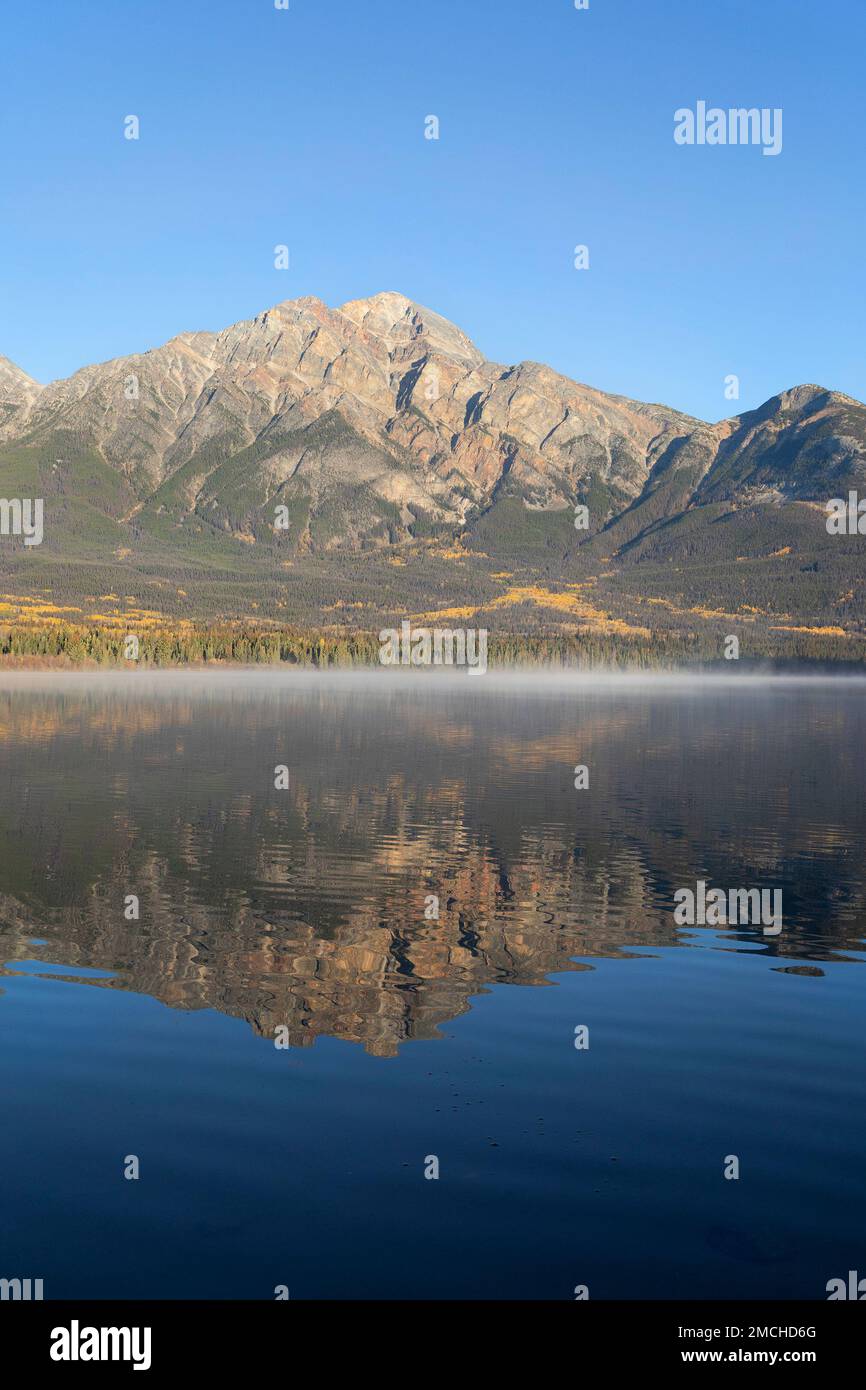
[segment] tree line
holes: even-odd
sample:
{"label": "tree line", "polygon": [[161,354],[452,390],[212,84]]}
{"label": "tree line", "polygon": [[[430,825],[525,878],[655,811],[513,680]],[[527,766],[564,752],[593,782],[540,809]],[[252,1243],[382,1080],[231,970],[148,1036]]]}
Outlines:
{"label": "tree line", "polygon": [[[113,628],[67,624],[1,627],[0,632],[0,661],[23,664],[172,667],[210,664],[287,665],[318,668],[379,666],[379,633],[361,630],[329,631],[302,628],[268,629],[240,623],[135,629],[138,644],[136,661],[128,660],[127,632]],[[866,640],[859,638],[842,638],[821,634],[786,634],[785,640],[755,630],[743,644],[740,662],[723,661],[723,635],[710,630],[699,633],[656,632],[649,638],[554,631],[543,633],[490,632],[487,658],[491,667],[539,666],[570,669],[614,668],[646,670],[698,665],[732,669],[756,663],[786,666],[813,665],[862,669],[866,660]]]}

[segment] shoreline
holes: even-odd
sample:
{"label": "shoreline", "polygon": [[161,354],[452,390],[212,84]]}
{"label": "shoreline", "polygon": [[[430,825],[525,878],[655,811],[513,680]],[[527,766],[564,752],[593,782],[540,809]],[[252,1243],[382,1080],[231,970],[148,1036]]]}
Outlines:
{"label": "shoreline", "polygon": [[46,665],[10,665],[0,662],[0,691],[68,685],[91,688],[164,689],[189,683],[199,687],[203,676],[222,689],[361,688],[368,690],[430,690],[539,689],[646,688],[678,690],[743,690],[770,687],[866,686],[866,669],[775,669],[759,664],[737,670],[714,668],[626,669],[613,667],[565,668],[536,666],[491,667],[480,675],[465,668],[407,668],[378,666],[322,667],[285,663],[278,665],[219,663],[165,666]]}
{"label": "shoreline", "polygon": [[760,631],[726,633],[724,626],[707,632],[659,629],[641,638],[586,629],[484,630],[476,652],[471,629],[443,630],[443,649],[384,646],[383,637],[395,630],[321,629],[298,626],[271,628],[255,623],[226,622],[217,624],[164,625],[134,628],[71,624],[21,625],[0,623],[0,671],[89,672],[103,671],[230,670],[397,672],[404,676],[409,670],[429,674],[469,671],[478,679],[493,672],[539,674],[647,673],[738,676],[748,673],[847,676],[866,675],[866,635],[856,633],[842,638],[810,630],[781,637]]}

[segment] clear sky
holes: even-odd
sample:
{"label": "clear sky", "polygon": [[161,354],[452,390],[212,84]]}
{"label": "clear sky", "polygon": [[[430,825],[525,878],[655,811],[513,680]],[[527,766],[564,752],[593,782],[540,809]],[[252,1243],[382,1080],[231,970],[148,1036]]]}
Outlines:
{"label": "clear sky", "polygon": [[[18,0],[3,7],[0,53],[0,351],[43,382],[94,361],[158,345],[181,330],[219,329],[285,299],[314,293],[331,305],[392,288],[455,320],[494,361],[540,360],[581,381],[713,419],[751,408],[784,387],[811,380],[866,399],[865,0],[594,0],[580,12],[571,0],[291,0],[288,12],[266,0]],[[776,158],[753,146],[678,146],[673,139],[675,110],[702,101],[717,107],[783,108],[783,150]],[[739,404],[724,399],[727,375],[740,377]],[[290,247],[290,269],[274,269],[276,244]],[[124,117],[140,118],[140,140],[124,139]],[[574,269],[575,245],[589,246],[589,270]],[[427,115],[440,118],[439,141],[423,138]]]}

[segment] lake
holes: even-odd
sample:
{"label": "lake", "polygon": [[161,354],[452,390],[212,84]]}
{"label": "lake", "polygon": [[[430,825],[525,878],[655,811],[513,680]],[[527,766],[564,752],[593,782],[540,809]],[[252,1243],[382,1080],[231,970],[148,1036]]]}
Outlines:
{"label": "lake", "polygon": [[[8,673],[0,677],[0,1277],[43,1278],[46,1298],[246,1298],[457,1298],[660,1298],[825,1299],[828,1279],[866,1268],[866,1069],[863,1062],[866,684],[858,680],[494,677],[206,672],[128,675]],[[676,922],[675,893],[695,887],[780,890],[782,924]]]}

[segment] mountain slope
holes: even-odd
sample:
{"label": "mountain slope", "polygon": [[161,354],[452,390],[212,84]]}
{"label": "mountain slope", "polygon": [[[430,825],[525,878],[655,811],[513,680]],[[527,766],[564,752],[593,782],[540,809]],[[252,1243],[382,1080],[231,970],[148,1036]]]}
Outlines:
{"label": "mountain slope", "polygon": [[16,418],[20,418],[36,398],[43,388],[7,358],[0,355],[0,433],[7,423],[11,425]]}
{"label": "mountain slope", "polygon": [[[407,533],[417,510],[442,523],[461,524],[470,509],[488,504],[507,476],[509,492],[538,507],[565,507],[591,480],[603,488],[608,510],[640,493],[656,451],[693,423],[672,410],[638,404],[577,385],[536,363],[508,367],[486,362],[463,333],[445,320],[396,294],[383,294],[332,310],[314,298],[291,301],[218,334],[186,334],[148,353],[89,367],[40,391],[4,430],[2,437],[45,446],[55,434],[88,445],[121,474],[140,500],[200,513],[224,528],[252,523],[281,490],[309,498],[315,514],[343,487],[367,489],[385,503],[385,516],[396,507]],[[246,452],[247,471],[241,497],[228,485],[236,509],[224,517],[222,480],[210,481],[224,464]],[[366,531],[376,536],[383,516],[356,517],[336,539],[353,542]],[[305,433],[325,417],[331,419],[330,446],[322,449],[320,431]],[[163,497],[158,489],[183,475]]]}
{"label": "mountain slope", "polygon": [[[45,497],[45,541],[39,549],[0,536],[0,568],[6,591],[93,618],[107,608],[120,622],[137,604],[165,614],[376,624],[386,615],[446,610],[491,611],[506,627],[583,626],[588,607],[637,629],[695,622],[702,608],[860,630],[863,549],[860,537],[827,538],[823,512],[827,499],[866,485],[866,407],[820,386],[796,387],[742,416],[710,426],[674,410],[596,391],[531,361],[508,366],[488,361],[456,326],[399,294],[385,293],[331,309],[313,296],[290,301],[218,333],[185,333],[148,352],[95,365],[43,387],[0,357],[0,495]],[[588,529],[573,527],[576,505],[588,507]],[[279,506],[289,529],[274,530]]]}

